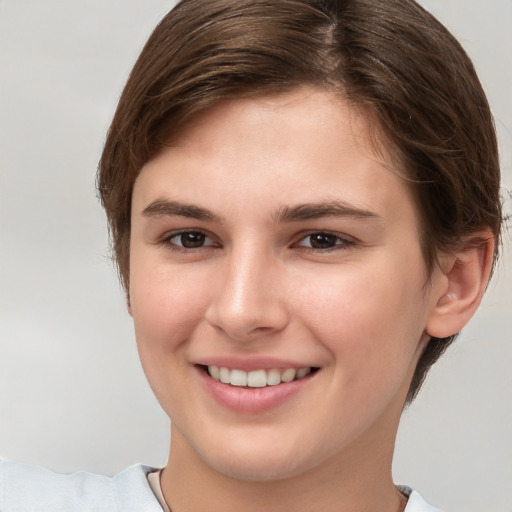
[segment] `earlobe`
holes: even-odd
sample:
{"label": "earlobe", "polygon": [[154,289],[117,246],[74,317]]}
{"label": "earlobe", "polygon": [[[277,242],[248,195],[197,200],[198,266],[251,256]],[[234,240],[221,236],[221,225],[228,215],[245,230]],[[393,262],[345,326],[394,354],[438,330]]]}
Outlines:
{"label": "earlobe", "polygon": [[469,321],[479,306],[491,273],[494,250],[494,237],[488,230],[471,236],[463,241],[463,247],[453,255],[446,255],[439,271],[442,275],[444,285],[437,298],[426,325],[426,331],[431,337],[442,338],[448,337],[460,331]]}

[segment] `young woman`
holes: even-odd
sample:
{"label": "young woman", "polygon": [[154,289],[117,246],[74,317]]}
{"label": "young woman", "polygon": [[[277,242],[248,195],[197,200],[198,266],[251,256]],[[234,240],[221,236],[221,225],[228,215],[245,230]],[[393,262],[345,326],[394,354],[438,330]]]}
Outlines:
{"label": "young woman", "polygon": [[161,471],[137,465],[111,480],[83,473],[64,477],[10,463],[3,463],[3,510],[161,510],[213,510],[432,511],[417,492],[393,484],[391,469],[395,438],[403,406],[415,397],[428,370],[473,315],[484,293],[498,250],[501,222],[497,145],[489,107],[469,58],[443,26],[413,1],[183,0],[157,26],[133,69],[111,126],[99,167],[99,191],[109,221],[117,263],[134,324],[141,361],[153,391],[172,422],[169,462]]}

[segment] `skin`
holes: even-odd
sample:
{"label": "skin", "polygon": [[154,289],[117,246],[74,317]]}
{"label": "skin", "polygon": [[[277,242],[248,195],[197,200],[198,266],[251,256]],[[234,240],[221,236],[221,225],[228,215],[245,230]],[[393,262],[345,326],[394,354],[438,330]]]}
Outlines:
{"label": "skin", "polygon": [[[197,116],[171,145],[143,168],[133,190],[129,297],[141,360],[152,389],[172,421],[170,460],[162,475],[162,491],[172,510],[275,511],[398,511],[405,502],[394,486],[390,470],[396,433],[406,394],[429,328],[440,325],[439,304],[447,301],[453,257],[434,271],[429,287],[418,235],[418,216],[407,184],[372,150],[366,116],[325,91],[303,88],[281,96],[229,101]],[[291,398],[258,414],[231,410],[216,402],[204,386],[196,363],[220,357],[244,364],[256,358],[277,358],[299,366],[320,368]],[[285,210],[315,204],[313,219],[286,218]],[[199,246],[190,248],[180,246],[191,232]],[[333,214],[332,205],[351,206]],[[321,247],[313,243],[320,233]]]}

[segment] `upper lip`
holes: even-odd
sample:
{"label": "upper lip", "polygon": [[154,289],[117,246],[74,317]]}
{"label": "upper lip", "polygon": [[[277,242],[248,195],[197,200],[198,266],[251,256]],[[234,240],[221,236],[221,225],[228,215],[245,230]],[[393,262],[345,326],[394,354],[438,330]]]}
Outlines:
{"label": "upper lip", "polygon": [[199,359],[193,364],[204,366],[212,366],[223,367],[231,369],[238,369],[246,371],[251,371],[263,369],[268,370],[276,368],[279,369],[285,369],[292,368],[296,369],[313,367],[311,364],[278,358],[272,357],[229,357],[216,356]]}

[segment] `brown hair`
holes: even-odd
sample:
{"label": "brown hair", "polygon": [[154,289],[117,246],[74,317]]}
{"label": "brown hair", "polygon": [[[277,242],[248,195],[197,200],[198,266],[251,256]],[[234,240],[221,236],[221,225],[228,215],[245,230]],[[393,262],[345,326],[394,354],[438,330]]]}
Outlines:
{"label": "brown hair", "polygon": [[[98,181],[99,193],[107,214],[119,273],[126,290],[129,284],[129,248],[131,199],[134,182],[143,165],[153,158],[191,116],[223,100],[254,95],[278,94],[300,86],[309,85],[333,91],[352,103],[368,110],[401,162],[416,198],[422,226],[421,241],[427,269],[430,274],[436,263],[437,251],[453,249],[464,235],[473,234],[485,227],[490,228],[498,242],[501,226],[498,153],[493,121],[486,98],[471,62],[461,46],[442,24],[412,0],[182,0],[157,26],[136,62],[122,95],[108,135],[99,166]],[[456,336],[442,339],[432,338],[420,359],[409,391],[408,402],[416,395],[429,369]]]}

